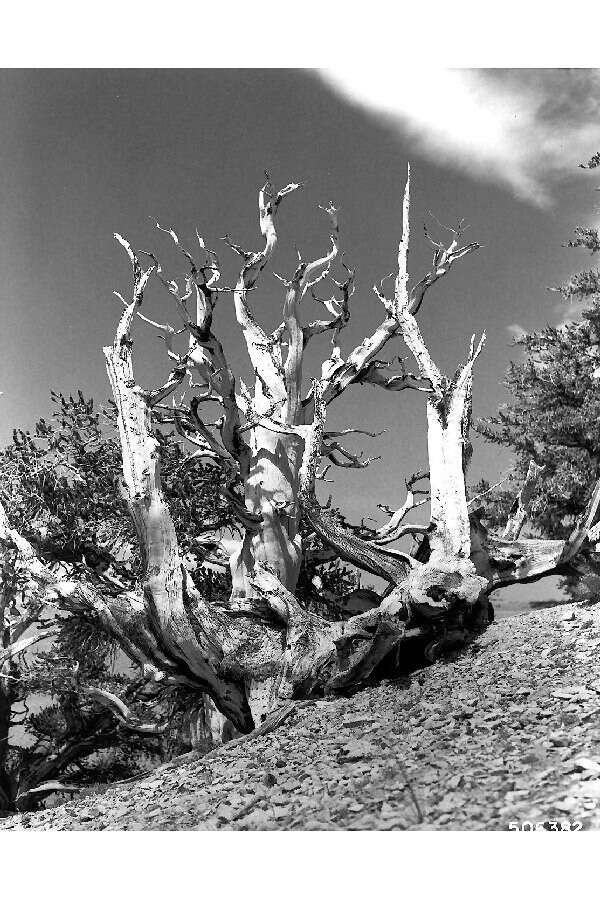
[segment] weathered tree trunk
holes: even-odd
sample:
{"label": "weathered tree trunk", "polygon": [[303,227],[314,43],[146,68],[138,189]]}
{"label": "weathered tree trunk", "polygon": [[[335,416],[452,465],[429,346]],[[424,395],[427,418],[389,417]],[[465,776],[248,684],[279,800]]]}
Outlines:
{"label": "weathered tree trunk", "polygon": [[244,493],[247,508],[260,522],[259,527],[248,526],[239,550],[234,553],[230,561],[233,583],[232,600],[256,596],[252,581],[255,561],[274,570],[282,583],[291,593],[295,591],[302,560],[302,550],[299,529],[300,512],[297,499],[299,467],[302,455],[301,440],[294,435],[277,434],[257,426],[254,433],[251,461]]}
{"label": "weathered tree trunk", "polygon": [[142,271],[128,245],[123,241],[129,252],[134,272],[134,298],[123,315],[113,345],[104,349],[108,372],[118,413],[118,423],[123,455],[123,494],[135,526],[142,553],[143,570],[141,584],[144,601],[142,614],[137,617],[134,640],[146,655],[156,647],[162,657],[174,662],[200,689],[208,685],[224,713],[247,725],[251,719],[242,681],[220,679],[217,674],[224,655],[223,644],[216,630],[219,624],[195,590],[181,559],[173,522],[163,494],[160,477],[159,443],[153,432],[152,407],[177,385],[186,371],[180,369],[164,388],[156,392],[145,392],[137,386],[133,375],[131,325],[143,297],[144,288],[153,270]]}
{"label": "weathered tree trunk", "polygon": [[428,446],[431,506],[431,521],[429,539],[432,554],[445,558],[459,557],[468,558],[470,554],[470,530],[463,463],[462,426],[464,411],[464,400],[463,391],[449,389],[447,396],[441,404],[430,398],[427,403]]}
{"label": "weathered tree trunk", "polygon": [[[214,251],[207,251],[208,263],[199,267],[171,229],[165,229],[191,265],[184,292],[162,276],[158,261],[144,272],[129,244],[120,238],[132,261],[134,289],[112,346],[104,349],[117,410],[123,457],[123,491],[142,549],[143,568],[139,591],[106,598],[83,586],[61,584],[37,562],[34,578],[64,602],[91,608],[148,676],[186,684],[211,697],[219,711],[242,732],[248,732],[284,701],[351,689],[363,683],[393,651],[401,656],[407,641],[418,638],[430,660],[445,646],[462,641],[469,629],[487,624],[487,595],[500,584],[537,578],[582,562],[589,551],[587,536],[600,503],[599,487],[584,518],[567,542],[506,541],[486,535],[470,511],[466,490],[473,367],[485,340],[472,344],[467,359],[451,379],[442,374],[431,357],[415,319],[426,292],[459,259],[479,247],[476,243],[459,247],[458,231],[448,248],[436,242],[432,271],[409,289],[409,186],[407,182],[394,297],[389,299],[376,288],[387,315],[374,332],[343,360],[338,338],[348,319],[354,272],[340,285],[342,300],[323,301],[333,318],[301,325],[300,304],[306,292],[326,276],[339,248],[336,212],[330,205],[326,210],[332,224],[330,254],[308,264],[301,261],[287,284],[282,323],[271,335],[265,332],[250,310],[248,299],[276,246],[275,215],[283,197],[299,186],[291,185],[274,195],[268,182],[259,194],[260,228],[266,244],[261,252],[249,252],[226,240],[245,261],[233,293],[235,310],[255,375],[254,395],[240,381],[240,394],[219,342],[212,332],[212,315],[218,296],[219,265]],[[387,524],[367,535],[348,529],[317,501],[315,487],[322,457],[336,465],[362,467],[367,463],[341,446],[325,430],[326,406],[357,382],[396,391],[412,388],[427,393],[427,410],[431,519],[428,527],[407,525],[403,518],[416,504],[411,492]],[[228,474],[227,496],[244,533],[231,562],[233,589],[229,603],[213,606],[198,593],[182,564],[174,526],[162,489],[153,411],[189,374],[192,388],[202,390],[186,409],[174,402],[173,414],[178,430]],[[343,558],[386,579],[389,587],[379,606],[345,621],[329,622],[304,610],[294,595],[302,551],[299,537],[301,517]],[[179,357],[172,348],[173,327],[151,323],[163,331],[175,367],[163,388],[144,392],[134,380],[131,333],[149,279],[156,275],[172,294],[190,339],[188,353]],[[306,398],[301,398],[303,353],[310,338],[331,330],[333,350]],[[384,374],[390,365],[376,356],[394,335],[403,338],[418,367],[418,373]],[[225,414],[210,426],[199,417],[199,403],[217,400]],[[409,555],[390,545],[407,534],[422,535],[421,551]],[[195,295],[196,319],[192,320],[186,304]]]}
{"label": "weathered tree trunk", "polygon": [[[42,604],[34,600],[29,614],[22,606],[19,599],[26,584],[27,562],[37,568],[37,561],[33,555],[28,553],[29,545],[12,532],[4,508],[0,505],[0,812],[15,811],[15,800],[18,788],[18,776],[16,771],[9,768],[9,742],[15,706],[20,697],[15,687],[18,674],[14,664],[19,655],[40,638],[35,635],[29,637],[23,636],[30,626],[35,623],[36,613]],[[25,565],[21,563],[24,550],[27,557]]]}
{"label": "weathered tree trunk", "polygon": [[241,597],[251,598],[257,596],[253,586],[254,564],[258,563],[275,572],[288,591],[294,593],[302,561],[302,550],[300,534],[299,477],[303,456],[302,437],[293,431],[294,427],[305,425],[305,413],[301,403],[302,369],[305,335],[300,319],[300,303],[313,278],[321,269],[327,272],[338,251],[336,210],[332,205],[326,209],[332,224],[332,249],[328,255],[307,264],[300,261],[292,279],[287,282],[282,324],[278,332],[287,339],[287,354],[284,362],[280,345],[259,326],[248,306],[248,291],[255,287],[258,276],[274,252],[277,241],[275,217],[279,203],[284,195],[298,186],[291,185],[270,201],[263,188],[259,198],[261,232],[265,239],[265,249],[258,254],[242,253],[246,261],[239,278],[235,293],[235,310],[256,375],[252,414],[261,419],[276,416],[289,430],[274,431],[257,423],[250,442],[251,456],[247,480],[244,489],[246,507],[260,523],[259,527],[248,527],[240,548],[231,560],[234,602]]}
{"label": "weathered tree trunk", "polygon": [[8,665],[0,666],[0,813],[12,810],[14,801],[14,782],[7,767],[8,755],[8,745],[11,722],[12,705],[13,701],[11,697],[10,684],[8,677]]}
{"label": "weathered tree trunk", "polygon": [[234,738],[239,734],[231,723],[216,707],[210,697],[204,694],[198,705],[190,710],[186,718],[186,722],[192,749],[201,752],[221,745]]}

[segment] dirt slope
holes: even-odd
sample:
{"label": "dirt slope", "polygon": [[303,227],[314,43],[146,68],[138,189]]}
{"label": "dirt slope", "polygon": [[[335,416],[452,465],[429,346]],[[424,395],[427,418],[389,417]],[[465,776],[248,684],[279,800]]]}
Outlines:
{"label": "dirt slope", "polygon": [[579,822],[584,830],[600,826],[600,605],[565,606],[500,621],[459,654],[404,679],[385,682],[348,698],[319,701],[296,709],[284,724],[270,734],[218,750],[209,757],[153,773],[147,778],[40,813],[16,816],[0,823],[0,829],[86,830],[269,829],[507,829],[510,822]]}

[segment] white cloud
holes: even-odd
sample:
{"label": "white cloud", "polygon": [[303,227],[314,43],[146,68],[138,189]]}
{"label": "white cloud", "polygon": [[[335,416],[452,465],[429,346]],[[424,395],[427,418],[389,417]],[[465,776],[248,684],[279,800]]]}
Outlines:
{"label": "white cloud", "polygon": [[[582,313],[591,306],[591,302],[579,301],[574,301],[568,302],[561,300],[554,305],[551,311],[552,315],[549,324],[556,328],[560,328],[569,324],[573,324],[582,321]],[[515,339],[518,339],[528,333],[526,329],[519,323],[513,323],[505,327],[507,332]]]}
{"label": "white cloud", "polygon": [[556,319],[556,327],[558,328],[581,321],[583,312],[591,307],[591,301],[572,301],[568,302],[563,300],[557,303],[552,310]]}
{"label": "white cloud", "polygon": [[517,323],[506,326],[506,329],[509,333],[514,339],[518,339],[522,337],[527,333],[525,328]]}
{"label": "white cloud", "polygon": [[577,164],[590,158],[600,147],[600,70],[578,69],[514,70],[413,70],[374,66],[369,68],[333,68],[320,71],[321,77],[348,101],[363,108],[380,120],[394,125],[421,152],[432,160],[466,172],[480,179],[507,185],[518,198],[539,206],[551,203],[553,182],[575,172]]}

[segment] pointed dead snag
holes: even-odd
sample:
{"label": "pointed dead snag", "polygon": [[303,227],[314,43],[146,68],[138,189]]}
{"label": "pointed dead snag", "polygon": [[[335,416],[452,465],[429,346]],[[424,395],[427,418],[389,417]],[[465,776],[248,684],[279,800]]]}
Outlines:
{"label": "pointed dead snag", "polygon": [[510,510],[508,519],[502,536],[504,540],[513,542],[517,540],[526,521],[531,512],[532,503],[535,495],[535,488],[540,477],[544,471],[544,467],[531,460],[524,482]]}
{"label": "pointed dead snag", "polygon": [[[300,188],[294,183],[276,193],[268,179],[259,194],[259,225],[265,247],[255,253],[225,239],[243,263],[234,289],[219,288],[220,266],[217,255],[198,236],[200,262],[182,245],[174,229],[161,227],[186,259],[185,288],[165,276],[155,256],[146,270],[127,241],[117,235],[132,264],[133,294],[124,311],[113,344],[103,350],[116,406],[123,461],[122,491],[140,542],[143,566],[138,591],[107,597],[80,583],[62,583],[35,556],[29,545],[0,516],[0,544],[7,566],[15,554],[33,586],[66,608],[88,608],[151,678],[183,683],[211,697],[218,710],[241,732],[251,731],[275,708],[290,700],[344,690],[363,684],[392,653],[401,661],[406,642],[418,638],[426,658],[434,659],[444,647],[461,642],[469,630],[488,623],[488,595],[499,586],[583,567],[595,549],[600,487],[593,494],[588,509],[567,541],[521,540],[520,532],[533,504],[539,467],[532,467],[517,498],[502,538],[489,535],[467,503],[466,475],[471,455],[470,430],[473,369],[486,340],[472,338],[466,359],[451,378],[444,375],[431,357],[416,318],[430,287],[439,282],[456,262],[479,248],[476,243],[461,245],[459,227],[447,247],[435,240],[432,269],[411,287],[408,263],[410,228],[410,176],[404,194],[403,225],[393,297],[386,297],[382,282],[374,289],[385,310],[383,322],[344,358],[339,338],[350,317],[356,273],[346,265],[347,280],[333,283],[341,295],[322,302],[332,319],[303,324],[302,308],[308,293],[327,279],[340,251],[337,210],[331,204],[324,210],[330,223],[330,250],[310,263],[299,257],[296,271],[285,282],[281,325],[270,334],[257,321],[249,303],[277,246],[275,219],[283,198]],[[428,473],[418,472],[406,484],[406,499],[379,528],[352,527],[318,501],[315,487],[322,463],[362,469],[368,462],[335,439],[362,429],[326,432],[326,408],[355,384],[395,391],[417,390],[425,394],[428,426]],[[194,395],[189,405],[173,400],[173,419],[178,430],[199,455],[222,467],[228,476],[226,494],[243,535],[230,559],[233,587],[228,603],[210,604],[199,594],[183,565],[174,525],[161,485],[159,445],[153,411],[187,379]],[[387,591],[376,609],[333,623],[306,611],[294,595],[302,557],[301,520],[339,557],[387,581]],[[174,367],[164,386],[146,391],[135,382],[132,327],[139,320],[160,330]],[[213,316],[220,293],[230,293],[254,374],[253,387],[237,382],[213,329]],[[178,355],[174,343],[179,332],[139,314],[145,288],[155,279],[168,291],[187,335],[187,349]],[[303,367],[307,342],[329,332],[332,336],[330,355],[303,398]],[[408,373],[401,359],[397,375],[379,355],[391,339],[401,337],[415,361],[416,373]],[[408,512],[429,501],[431,518],[427,526],[406,523]],[[206,403],[221,405],[222,416],[208,425],[201,411]],[[408,534],[419,539],[417,551],[406,553],[396,543]],[[414,485],[428,477],[428,493]],[[119,708],[112,697],[96,698]]]}

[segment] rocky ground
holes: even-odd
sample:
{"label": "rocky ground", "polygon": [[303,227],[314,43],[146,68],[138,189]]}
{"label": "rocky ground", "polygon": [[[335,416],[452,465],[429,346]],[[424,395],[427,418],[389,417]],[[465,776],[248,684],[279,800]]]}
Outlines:
{"label": "rocky ground", "polygon": [[600,604],[563,606],[499,621],[462,651],[412,675],[370,687],[349,698],[328,699],[297,706],[285,722],[269,734],[225,746],[210,755],[156,771],[144,779],[35,814],[19,815],[0,822],[0,829],[65,830],[415,830],[506,830],[512,822],[523,828],[588,830],[600,827]]}

